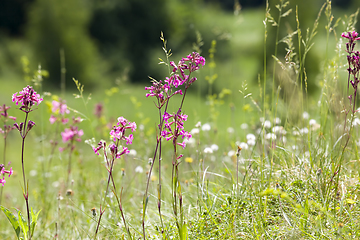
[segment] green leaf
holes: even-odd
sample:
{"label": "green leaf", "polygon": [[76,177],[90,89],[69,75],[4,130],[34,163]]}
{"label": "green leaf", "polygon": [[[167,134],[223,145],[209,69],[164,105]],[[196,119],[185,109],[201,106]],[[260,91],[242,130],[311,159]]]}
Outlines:
{"label": "green leaf", "polygon": [[31,235],[29,236],[33,236],[34,230],[37,223],[38,216],[41,211],[40,209],[36,214],[34,213],[32,207],[31,209]]}
{"label": "green leaf", "polygon": [[7,217],[9,221],[13,227],[17,237],[17,239],[19,239],[20,229],[19,225],[18,220],[14,214],[9,210],[6,208],[2,206],[0,206],[1,209]]}
{"label": "green leaf", "polygon": [[186,223],[182,225],[180,233],[181,233],[181,237],[179,238],[184,239],[188,239],[188,236],[187,225]]}
{"label": "green leaf", "polygon": [[28,230],[26,225],[26,221],[24,220],[22,215],[20,211],[18,210],[17,209],[18,213],[18,221],[20,226],[22,230],[24,235],[24,239],[28,239],[27,236]]}

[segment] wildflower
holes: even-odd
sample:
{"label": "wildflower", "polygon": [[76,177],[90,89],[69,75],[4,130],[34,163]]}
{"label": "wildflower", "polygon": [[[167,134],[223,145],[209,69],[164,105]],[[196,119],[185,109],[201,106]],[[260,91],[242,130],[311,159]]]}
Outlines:
{"label": "wildflower", "polygon": [[256,138],[254,134],[250,133],[246,135],[246,139],[249,140],[256,140]]}
{"label": "wildflower", "polygon": [[143,173],[143,168],[141,166],[137,166],[135,169],[135,172],[138,173]]}
{"label": "wildflower", "polygon": [[3,106],[0,106],[0,113],[1,111],[0,115],[4,117],[6,118],[4,119],[8,118],[11,119],[15,121],[16,119],[16,117],[10,116],[8,115],[7,111],[10,107],[11,106],[6,106],[4,103]]}
{"label": "wildflower", "polygon": [[137,154],[137,151],[134,149],[130,149],[129,151],[129,155],[134,156],[138,155]]}
{"label": "wildflower", "polygon": [[265,135],[265,139],[277,140],[276,139],[276,135],[273,133],[268,133]]}
{"label": "wildflower", "polygon": [[234,133],[234,128],[230,127],[228,127],[227,130],[228,133],[230,134]]}
{"label": "wildflower", "polygon": [[5,170],[5,167],[1,164],[0,168],[1,167],[2,167],[0,171],[0,175],[3,175],[8,174],[8,178],[9,177],[13,174],[13,171],[11,167],[10,170]]}
{"label": "wildflower", "polygon": [[218,145],[214,144],[213,145],[212,143],[211,148],[213,151],[217,151],[219,149]]}
{"label": "wildflower", "polygon": [[310,119],[309,121],[309,125],[312,126],[316,124],[316,120],[314,119]]}
{"label": "wildflower", "polygon": [[238,145],[240,148],[245,150],[249,148],[248,144],[244,142],[240,142]]}
{"label": "wildflower", "polygon": [[244,123],[242,124],[241,124],[240,128],[244,130],[248,129],[248,124]]}
{"label": "wildflower", "polygon": [[97,103],[94,108],[94,114],[97,118],[101,118],[101,117],[103,113],[103,104],[101,103]]}
{"label": "wildflower", "polygon": [[266,128],[270,128],[271,126],[271,122],[268,120],[267,119],[264,123],[264,127]]}
{"label": "wildflower", "polygon": [[212,128],[211,127],[209,123],[205,123],[202,127],[202,131],[208,131]]}
{"label": "wildflower", "polygon": [[301,135],[306,134],[308,134],[309,130],[305,127],[301,129],[300,128],[299,132]]}
{"label": "wildflower", "polygon": [[80,137],[84,134],[83,131],[84,130],[78,130],[78,127],[74,126],[70,126],[70,128],[67,128],[61,133],[62,139],[64,143],[68,141],[76,140],[77,141],[81,141]]}
{"label": "wildflower", "polygon": [[196,128],[200,128],[201,126],[201,122],[200,121],[196,123],[198,124],[195,125]]}
{"label": "wildflower", "polygon": [[200,131],[199,128],[193,128],[190,132],[192,135],[199,134]]}
{"label": "wildflower", "polygon": [[309,115],[305,110],[302,115],[303,119],[308,119],[309,117]]}
{"label": "wildflower", "polygon": [[207,147],[204,149],[204,153],[208,154],[206,153],[211,154],[213,153],[213,152],[212,148],[208,147]]}
{"label": "wildflower", "polygon": [[31,107],[36,104],[40,104],[43,100],[40,96],[40,95],[35,92],[31,86],[26,86],[28,87],[23,88],[23,90],[18,93],[17,92],[13,94],[12,99],[12,101],[16,103],[17,106],[20,102],[21,106],[20,109],[26,112],[30,112]]}
{"label": "wildflower", "polygon": [[5,177],[4,176],[2,180],[0,177],[0,184],[2,184],[3,188],[4,186],[6,182]]}
{"label": "wildflower", "polygon": [[[66,101],[62,100],[59,101],[53,100],[51,110],[53,114],[50,116],[49,120],[51,124],[53,124],[59,119],[64,124],[65,124],[69,121],[68,118],[64,118],[65,114],[69,114],[70,112],[71,111],[67,108]],[[52,115],[55,114],[56,116]],[[61,117],[56,117],[59,116]]]}
{"label": "wildflower", "polygon": [[188,116],[186,114],[182,114],[179,109],[178,113],[174,114],[170,114],[166,112],[165,112],[163,116],[164,124],[164,128],[162,132],[161,131],[161,136],[166,137],[164,138],[168,141],[173,138],[173,142],[185,148],[186,144],[185,142],[179,143],[177,141],[178,137],[182,135],[182,139],[186,138],[189,139],[192,137],[191,133],[185,131],[183,126],[185,121],[186,121]]}
{"label": "wildflower", "polygon": [[227,153],[228,157],[232,157],[235,156],[236,152],[233,150],[231,150]]}
{"label": "wildflower", "polygon": [[274,120],[274,124],[280,124],[281,123],[281,119],[279,118],[275,118]]}
{"label": "wildflower", "polygon": [[193,158],[189,157],[186,157],[185,160],[185,162],[190,163],[194,162],[193,161]]}

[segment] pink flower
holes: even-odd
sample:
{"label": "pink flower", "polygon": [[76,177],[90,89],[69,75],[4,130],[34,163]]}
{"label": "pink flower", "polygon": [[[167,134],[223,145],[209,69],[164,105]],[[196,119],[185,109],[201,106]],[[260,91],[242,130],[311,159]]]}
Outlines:
{"label": "pink flower", "polygon": [[60,99],[60,102],[58,101],[53,100],[52,103],[52,112],[54,113],[63,115],[68,114],[70,113],[69,109],[68,109],[66,104],[64,103],[67,102],[63,100],[62,102]]}
{"label": "pink flower", "polygon": [[63,142],[72,141],[72,140],[81,141],[80,137],[84,134],[83,131],[84,130],[78,130],[78,127],[74,126],[69,127],[71,128],[66,128],[61,134]]}
{"label": "pink flower", "polygon": [[12,101],[16,103],[17,106],[19,103],[23,106],[20,107],[20,109],[25,109],[25,111],[30,111],[31,107],[36,104],[40,104],[43,100],[40,96],[40,95],[35,92],[31,86],[28,86],[23,89],[23,90],[19,92],[19,96],[17,92],[13,94],[12,99]]}
{"label": "pink flower", "polygon": [[53,115],[51,115],[49,119],[50,123],[53,124],[56,122],[57,118]]}
{"label": "pink flower", "polygon": [[4,176],[2,180],[0,177],[0,184],[2,184],[3,188],[4,186],[6,182],[5,177]]}

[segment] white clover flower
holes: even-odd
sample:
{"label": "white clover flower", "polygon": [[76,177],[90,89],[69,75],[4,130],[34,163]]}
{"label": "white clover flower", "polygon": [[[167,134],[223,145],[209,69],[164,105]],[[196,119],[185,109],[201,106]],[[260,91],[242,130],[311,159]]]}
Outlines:
{"label": "white clover flower", "polygon": [[189,138],[191,139],[186,138],[182,141],[185,142],[186,146],[188,144],[193,146],[193,144],[194,146],[196,142],[194,138]]}
{"label": "white clover flower", "polygon": [[254,146],[256,143],[255,139],[249,139],[247,142],[248,145],[250,146]]}
{"label": "white clover flower", "polygon": [[205,123],[202,127],[202,131],[208,131],[212,128],[211,127],[209,123]]}
{"label": "white clover flower", "polygon": [[143,168],[141,166],[137,166],[135,169],[135,172],[138,173],[143,173]]}
{"label": "white clover flower", "polygon": [[246,123],[242,123],[244,124],[241,124],[240,128],[244,130],[248,129],[248,124]]}
{"label": "white clover flower", "polygon": [[303,119],[308,119],[309,117],[309,115],[305,110],[302,115]]}
{"label": "white clover flower", "polygon": [[292,134],[295,136],[296,136],[300,135],[299,131],[295,130],[294,130]]}
{"label": "white clover flower", "polygon": [[248,144],[244,142],[241,142],[239,145],[240,148],[246,150],[249,148]]}
{"label": "white clover flower", "polygon": [[228,127],[227,130],[228,133],[230,134],[234,133],[234,128],[230,127]]}
{"label": "white clover flower", "polygon": [[143,131],[145,127],[143,126],[145,125],[141,124],[139,126],[139,130],[142,131]]}
{"label": "white clover flower", "polygon": [[204,153],[208,154],[212,154],[213,152],[212,148],[208,147],[207,146],[204,150]]}
{"label": "white clover flower", "polygon": [[265,139],[269,139],[276,140],[276,135],[273,133],[268,133],[265,135]]}
{"label": "white clover flower", "polygon": [[130,149],[129,151],[129,155],[134,156],[138,155],[137,154],[137,151],[134,149]]}
{"label": "white clover flower", "polygon": [[360,119],[359,118],[355,118],[353,121],[353,126],[355,126],[360,125]]}
{"label": "white clover flower", "polygon": [[270,128],[271,126],[271,122],[268,120],[267,119],[264,123],[264,127],[266,128]]}
{"label": "white clover flower", "polygon": [[214,151],[217,151],[219,149],[218,145],[214,144],[212,144],[210,148]]}
{"label": "white clover flower", "polygon": [[246,135],[246,139],[249,140],[256,140],[256,136],[254,134],[250,133]]}
{"label": "white clover flower", "polygon": [[200,128],[201,126],[201,122],[199,122],[201,121],[197,122],[195,126],[196,128]]}
{"label": "white clover flower", "polygon": [[265,120],[264,117],[260,117],[260,119],[259,119],[262,124]]}
{"label": "white clover flower", "polygon": [[284,128],[281,126],[275,126],[272,128],[272,132],[276,134],[281,133],[281,130]]}
{"label": "white clover flower", "polygon": [[260,129],[259,127],[256,131],[256,134],[259,135],[262,131],[261,127]]}
{"label": "white clover flower", "polygon": [[316,120],[314,119],[310,119],[309,121],[309,125],[312,126],[316,124]]}
{"label": "white clover flower", "polygon": [[30,172],[30,176],[36,176],[37,175],[37,171],[35,170],[31,170]]}
{"label": "white clover flower", "polygon": [[198,134],[200,132],[199,128],[194,128],[189,132],[193,135]]}
{"label": "white clover flower", "polygon": [[300,134],[304,135],[302,134],[308,134],[309,130],[305,127],[299,130]]}
{"label": "white clover flower", "polygon": [[236,154],[234,150],[231,150],[227,153],[228,157],[232,157]]}
{"label": "white clover flower", "polygon": [[281,119],[279,118],[275,118],[274,120],[274,124],[280,124],[281,123]]}

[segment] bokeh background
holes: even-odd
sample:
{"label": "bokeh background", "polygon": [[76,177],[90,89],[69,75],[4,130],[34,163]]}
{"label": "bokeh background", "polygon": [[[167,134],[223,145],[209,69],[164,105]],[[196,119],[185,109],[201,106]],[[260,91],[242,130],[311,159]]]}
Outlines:
{"label": "bokeh background", "polygon": [[[107,88],[122,80],[126,80],[132,83],[149,83],[149,75],[157,79],[164,78],[167,69],[158,67],[158,57],[163,57],[159,37],[161,30],[168,40],[168,47],[172,49],[175,57],[190,53],[201,35],[203,45],[201,46],[202,54],[207,58],[212,40],[217,40],[216,51],[217,72],[222,81],[214,87],[221,90],[223,84],[229,87],[244,79],[251,82],[257,82],[257,74],[261,72],[263,67],[263,48],[264,28],[262,23],[265,11],[265,0],[257,0],[130,0],[1,0],[0,5],[0,84],[9,83],[18,79],[23,80],[25,75],[32,75],[32,71],[37,70],[39,64],[49,72],[43,84],[48,88],[59,88],[61,80],[61,58],[65,62],[67,87],[73,87],[72,78],[76,78],[90,88]],[[290,0],[290,7],[294,8],[298,5],[301,28],[305,34],[307,28],[311,28],[320,8],[324,1],[318,0]],[[360,0],[334,0],[332,12],[340,17],[355,12],[360,5]],[[316,78],[321,66],[321,56],[315,51],[311,51],[307,63],[308,78]],[[290,29],[295,30],[295,15],[294,10],[281,26],[280,37]],[[270,65],[274,43],[275,28],[270,27],[267,48]],[[272,14],[277,20],[275,6],[280,1],[270,0]],[[314,82],[309,87],[309,92],[317,90]],[[287,54],[279,45],[279,56]],[[326,34],[320,27],[319,36]],[[326,21],[324,16],[321,21]]]}

